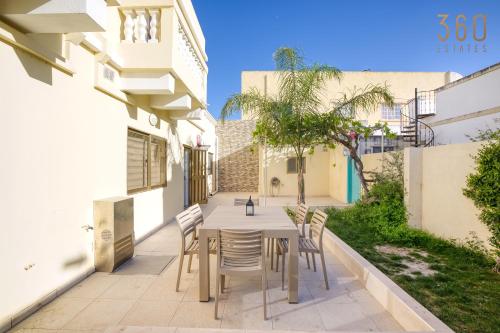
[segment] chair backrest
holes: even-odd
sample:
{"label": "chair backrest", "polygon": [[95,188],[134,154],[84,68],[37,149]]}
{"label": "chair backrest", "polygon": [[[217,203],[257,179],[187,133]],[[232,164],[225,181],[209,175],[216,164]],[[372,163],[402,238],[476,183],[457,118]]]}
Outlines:
{"label": "chair backrest", "polygon": [[190,206],[188,209],[191,213],[193,217],[194,223],[196,226],[202,224],[203,224],[204,220],[202,211],[200,206],[197,202],[197,204]]}
{"label": "chair backrest", "polygon": [[217,259],[218,267],[231,268],[237,269],[241,268],[258,267],[263,268],[265,263],[264,252],[264,237],[262,231],[254,230],[247,231],[241,230],[236,230],[220,229],[217,234]]}
{"label": "chair backrest", "polygon": [[312,238],[318,238],[319,245],[322,246],[322,238],[325,226],[328,216],[327,214],[319,209],[316,209],[311,219],[309,233],[309,237]]}
{"label": "chair backrest", "polygon": [[182,212],[178,214],[177,214],[175,218],[178,224],[180,230],[183,237],[183,242],[185,237],[194,232],[196,228],[196,226],[194,223],[193,215],[189,209],[187,209]]}
{"label": "chair backrest", "polygon": [[305,228],[307,216],[309,208],[309,207],[304,204],[300,204],[296,207],[295,214],[295,223],[299,229],[302,236],[305,236]]}

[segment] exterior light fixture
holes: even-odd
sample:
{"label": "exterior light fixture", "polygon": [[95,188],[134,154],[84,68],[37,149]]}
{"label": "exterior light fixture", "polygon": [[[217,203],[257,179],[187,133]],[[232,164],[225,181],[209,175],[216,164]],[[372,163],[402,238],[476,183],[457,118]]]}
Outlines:
{"label": "exterior light fixture", "polygon": [[254,204],[250,195],[249,199],[246,204],[246,216],[254,216]]}

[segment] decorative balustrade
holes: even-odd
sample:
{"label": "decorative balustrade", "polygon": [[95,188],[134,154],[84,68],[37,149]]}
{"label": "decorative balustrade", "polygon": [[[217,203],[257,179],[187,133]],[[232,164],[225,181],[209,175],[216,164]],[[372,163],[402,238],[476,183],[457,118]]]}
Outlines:
{"label": "decorative balustrade", "polygon": [[123,24],[123,37],[122,41],[130,43],[158,43],[159,39],[158,33],[160,26],[160,10],[153,8],[143,8],[139,9],[123,9],[122,12],[125,18]]}
{"label": "decorative balustrade", "polygon": [[198,77],[203,91],[206,87],[206,72],[203,65],[190,41],[186,33],[181,25],[179,23],[175,39],[175,43],[177,50],[180,54],[180,58],[184,61],[186,66]]}

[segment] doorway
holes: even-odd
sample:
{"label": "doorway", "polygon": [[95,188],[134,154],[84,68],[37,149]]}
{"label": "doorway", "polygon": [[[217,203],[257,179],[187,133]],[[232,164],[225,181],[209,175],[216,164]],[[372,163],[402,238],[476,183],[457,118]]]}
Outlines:
{"label": "doorway", "polygon": [[357,172],[355,167],[355,163],[353,159],[349,156],[347,159],[347,202],[352,203],[356,202],[360,197],[360,180]]}
{"label": "doorway", "polygon": [[190,147],[184,146],[184,207],[187,208],[190,204],[190,184],[191,164],[191,154],[192,150]]}
{"label": "doorway", "polygon": [[184,206],[188,207],[194,204],[198,203],[202,204],[207,203],[208,199],[207,174],[207,154],[206,150],[194,149],[188,146],[184,146]]}

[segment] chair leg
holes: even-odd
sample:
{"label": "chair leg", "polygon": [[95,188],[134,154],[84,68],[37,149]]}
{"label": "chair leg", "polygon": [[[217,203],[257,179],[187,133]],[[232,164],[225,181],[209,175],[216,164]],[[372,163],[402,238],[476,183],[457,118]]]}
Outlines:
{"label": "chair leg", "polygon": [[308,252],[304,253],[306,254],[307,265],[308,269],[310,269],[310,265],[309,256]]}
{"label": "chair leg", "polygon": [[193,254],[190,254],[189,257],[187,269],[187,273],[191,273],[191,267]]}
{"label": "chair leg", "polygon": [[270,251],[270,238],[267,238],[267,248],[266,253],[268,258],[269,257]]}
{"label": "chair leg", "polygon": [[282,262],[282,290],[284,290],[284,286],[285,274],[285,253],[281,254],[283,255]]}
{"label": "chair leg", "polygon": [[276,256],[276,264],[275,271],[278,272],[279,263],[279,259],[280,255],[277,251]]}
{"label": "chair leg", "polygon": [[262,282],[263,300],[264,316],[264,320],[267,320],[267,305],[266,298],[267,284],[267,280],[265,272],[265,267],[264,270],[262,277]]}
{"label": "chair leg", "polygon": [[218,310],[219,292],[219,287],[221,282],[220,280],[220,276],[221,276],[218,271],[216,275],[216,282],[215,299],[215,304],[214,317],[217,321],[218,317]]}
{"label": "chair leg", "polygon": [[327,275],[325,261],[324,257],[324,253],[322,250],[320,253],[321,263],[322,261],[322,266],[324,277],[326,289],[329,290],[329,285]]}
{"label": "chair leg", "polygon": [[221,284],[220,282],[221,286],[220,285],[221,289],[221,294],[224,293],[225,285],[225,277],[226,277],[225,275],[221,275]]}
{"label": "chair leg", "polygon": [[315,254],[313,253],[311,253],[312,257],[313,267],[315,273],[316,271],[316,267],[315,258]]}
{"label": "chair leg", "polygon": [[184,251],[182,251],[179,258],[179,262],[178,275],[176,285],[176,292],[180,291],[179,290],[180,281],[182,270],[183,263],[184,257]]}
{"label": "chair leg", "polygon": [[272,238],[271,241],[271,270],[273,269],[274,253],[274,238]]}

